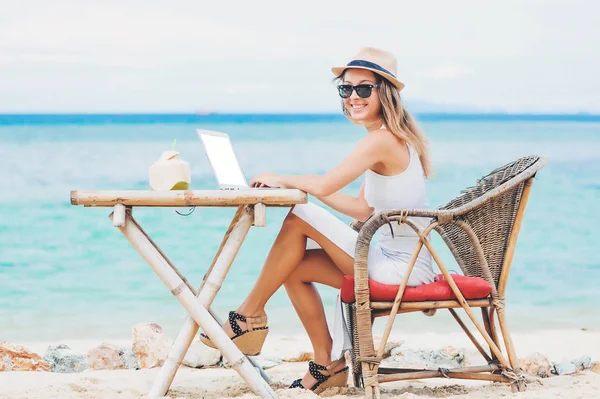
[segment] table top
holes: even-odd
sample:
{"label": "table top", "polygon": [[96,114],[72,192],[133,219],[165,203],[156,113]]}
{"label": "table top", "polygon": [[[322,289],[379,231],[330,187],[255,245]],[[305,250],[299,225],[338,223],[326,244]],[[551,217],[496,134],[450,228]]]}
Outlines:
{"label": "table top", "polygon": [[91,191],[87,190],[71,191],[71,205],[77,205],[103,207],[111,207],[117,204],[122,204],[126,206],[166,207],[208,206],[231,207],[261,203],[267,206],[288,206],[307,203],[307,193],[297,189],[255,189],[249,188],[234,190],[184,190],[162,191],[140,190],[101,190]]}

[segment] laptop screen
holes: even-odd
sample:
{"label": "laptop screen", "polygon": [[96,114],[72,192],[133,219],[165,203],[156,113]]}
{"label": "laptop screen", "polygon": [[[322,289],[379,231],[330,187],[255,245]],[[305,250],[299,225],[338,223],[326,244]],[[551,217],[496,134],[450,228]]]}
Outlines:
{"label": "laptop screen", "polygon": [[248,187],[245,177],[239,164],[228,135],[223,133],[203,130],[198,129],[197,131],[203,142],[207,156],[221,188]]}

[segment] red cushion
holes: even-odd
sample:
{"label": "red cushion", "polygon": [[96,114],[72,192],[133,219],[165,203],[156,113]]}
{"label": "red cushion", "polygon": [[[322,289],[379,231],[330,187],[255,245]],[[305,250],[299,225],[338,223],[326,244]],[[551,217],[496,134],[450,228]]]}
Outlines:
{"label": "red cushion", "polygon": [[[439,274],[434,282],[415,287],[406,287],[402,300],[412,302],[421,301],[454,300],[456,297],[442,274]],[[461,292],[466,299],[478,299],[487,297],[490,293],[493,287],[485,280],[478,277],[470,277],[453,274],[452,277]],[[375,301],[383,301],[385,302],[394,301],[400,285],[386,285],[369,279],[370,300]],[[341,300],[345,303],[352,303],[355,301],[354,282],[354,276],[345,276],[341,288]]]}

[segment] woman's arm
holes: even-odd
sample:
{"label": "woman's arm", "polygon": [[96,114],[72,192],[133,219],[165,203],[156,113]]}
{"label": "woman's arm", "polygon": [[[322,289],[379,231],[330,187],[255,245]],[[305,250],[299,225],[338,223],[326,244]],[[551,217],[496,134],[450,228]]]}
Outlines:
{"label": "woman's arm", "polygon": [[341,213],[363,222],[372,214],[373,208],[369,206],[364,197],[364,182],[360,190],[358,197],[353,196],[339,192],[330,195],[325,197],[317,197],[320,201]]}
{"label": "woman's arm", "polygon": [[382,162],[383,156],[389,149],[392,140],[396,140],[393,136],[384,131],[374,132],[369,134],[359,141],[352,151],[342,162],[329,172],[322,176],[314,175],[288,176],[279,176],[267,173],[259,175],[252,179],[251,185],[252,187],[264,185],[275,187],[297,188],[319,198],[327,197],[335,193],[360,176],[378,162]]}

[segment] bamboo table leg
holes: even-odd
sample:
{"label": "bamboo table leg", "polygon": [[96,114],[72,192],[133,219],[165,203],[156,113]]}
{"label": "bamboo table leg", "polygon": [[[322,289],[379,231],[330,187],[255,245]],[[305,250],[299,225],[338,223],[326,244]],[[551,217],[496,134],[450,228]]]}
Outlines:
{"label": "bamboo table leg", "polygon": [[[276,398],[275,394],[267,382],[263,380],[258,372],[227,335],[210,313],[199,301],[190,288],[171,264],[158,249],[131,216],[127,213],[125,225],[118,228],[187,311],[191,317],[211,338],[215,344],[237,372],[250,386],[253,390],[263,398]],[[252,221],[252,216],[250,211],[248,221]],[[240,244],[245,237],[245,233],[240,238]],[[175,371],[178,366],[176,363]],[[185,353],[186,349],[181,352]]]}
{"label": "bamboo table leg", "polygon": [[[230,267],[242,244],[245,237],[251,226],[254,217],[250,207],[240,206],[234,217],[208,270],[198,291],[197,297],[202,306],[210,311],[210,307]],[[198,324],[188,315],[151,389],[148,395],[148,399],[160,398],[166,394],[171,385],[177,371],[198,330]],[[250,358],[247,360],[258,370],[265,381],[270,382],[269,378],[262,368]],[[222,325],[221,321],[213,315],[217,322]]]}

